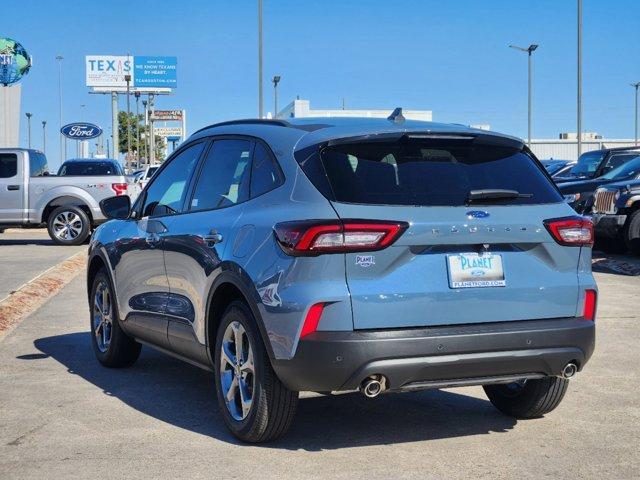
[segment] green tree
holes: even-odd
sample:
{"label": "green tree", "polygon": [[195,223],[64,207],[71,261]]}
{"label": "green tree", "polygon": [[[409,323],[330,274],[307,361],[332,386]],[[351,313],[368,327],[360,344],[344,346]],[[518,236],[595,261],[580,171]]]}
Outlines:
{"label": "green tree", "polygon": [[[127,122],[128,117],[131,131],[131,151],[139,158],[147,158],[145,139],[149,129],[144,124],[144,116],[140,115],[136,116],[134,112],[129,115],[125,111],[118,112],[118,126],[119,142],[118,149],[120,153],[127,153],[128,149]],[[155,159],[162,160],[165,148],[165,138],[155,135]],[[140,145],[138,145],[138,138],[140,138]]]}

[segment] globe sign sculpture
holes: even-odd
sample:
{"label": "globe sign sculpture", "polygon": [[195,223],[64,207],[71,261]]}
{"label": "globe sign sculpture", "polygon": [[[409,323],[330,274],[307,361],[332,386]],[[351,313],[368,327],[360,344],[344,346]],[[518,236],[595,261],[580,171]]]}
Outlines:
{"label": "globe sign sculpture", "polygon": [[29,55],[21,44],[9,38],[0,38],[0,84],[7,86],[19,82],[23,76],[29,72],[32,63]]}

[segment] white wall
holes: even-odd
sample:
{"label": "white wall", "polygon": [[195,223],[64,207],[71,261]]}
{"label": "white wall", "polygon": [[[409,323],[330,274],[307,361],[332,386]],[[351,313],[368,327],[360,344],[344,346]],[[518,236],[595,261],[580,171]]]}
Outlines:
{"label": "white wall", "polygon": [[[13,148],[19,146],[21,86],[20,84],[10,86],[0,86],[0,148],[7,147]],[[32,134],[35,132],[32,129]]]}
{"label": "white wall", "polygon": [[[532,139],[531,145],[531,149],[536,156],[540,159],[547,159],[551,158],[556,159],[576,160],[578,156],[577,153],[577,140],[543,139]],[[631,139],[599,139],[599,140],[582,141],[582,152],[597,150],[604,148],[609,148],[633,146],[635,141]]]}
{"label": "white wall", "polygon": [[[276,117],[281,119],[294,118],[323,117],[357,117],[380,118],[386,118],[392,113],[393,109],[360,110],[352,109],[325,109],[321,110],[311,109],[309,100],[296,99],[279,112]],[[420,110],[407,110],[403,109],[403,116],[407,119],[425,121],[432,121],[432,111]]]}

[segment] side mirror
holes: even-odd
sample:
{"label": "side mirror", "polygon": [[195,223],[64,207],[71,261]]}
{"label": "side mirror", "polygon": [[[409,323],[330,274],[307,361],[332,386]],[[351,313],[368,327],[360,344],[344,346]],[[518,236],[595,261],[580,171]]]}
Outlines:
{"label": "side mirror", "polygon": [[107,198],[99,202],[100,209],[104,216],[109,219],[127,219],[131,210],[131,201],[128,195],[121,195]]}

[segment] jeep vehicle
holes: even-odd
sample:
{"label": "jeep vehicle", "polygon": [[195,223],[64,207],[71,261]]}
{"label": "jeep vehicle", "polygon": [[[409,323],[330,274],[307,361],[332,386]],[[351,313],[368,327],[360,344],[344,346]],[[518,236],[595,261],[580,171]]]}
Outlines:
{"label": "jeep vehicle", "polygon": [[566,201],[579,213],[589,213],[593,204],[593,195],[597,188],[609,184],[640,179],[640,150],[624,163],[602,175],[596,178],[586,179],[560,183],[558,185],[559,189],[564,196]]}
{"label": "jeep vehicle", "polygon": [[358,391],[371,399],[385,392],[482,385],[490,401],[501,411],[518,418],[537,418],[556,408],[566,392],[569,378],[584,367],[594,349],[597,287],[591,272],[592,222],[571,209],[537,160],[519,139],[460,126],[404,120],[397,109],[389,119],[341,118],[230,121],[203,128],[191,136],[161,166],[132,207],[127,196],[102,200],[103,213],[113,220],[98,227],[90,240],[87,279],[92,344],[98,361],[109,368],[131,366],[145,343],[212,372],[222,417],[233,434],[248,443],[272,440],[285,432],[294,418],[299,391],[330,392]]}
{"label": "jeep vehicle", "polygon": [[594,224],[596,237],[606,241],[605,246],[614,250],[628,249],[633,255],[640,255],[640,180],[626,181],[608,184],[597,189],[594,196],[591,211]]}
{"label": "jeep vehicle", "polygon": [[568,182],[597,178],[605,174],[627,162],[637,157],[640,153],[640,147],[630,146],[604,149],[586,152],[580,155],[576,164],[569,170],[563,174],[554,176],[555,183]]}
{"label": "jeep vehicle", "polygon": [[37,150],[14,148],[1,148],[0,153],[0,228],[14,227],[25,228],[32,228],[46,225],[51,239],[56,243],[62,245],[78,245],[87,240],[93,228],[105,220],[99,207],[99,200],[116,195],[130,195],[135,197],[136,191],[129,179],[123,175],[102,175],[58,176],[50,175],[46,156]]}

